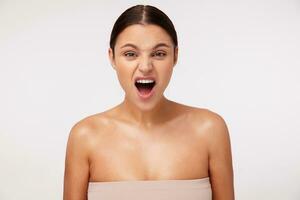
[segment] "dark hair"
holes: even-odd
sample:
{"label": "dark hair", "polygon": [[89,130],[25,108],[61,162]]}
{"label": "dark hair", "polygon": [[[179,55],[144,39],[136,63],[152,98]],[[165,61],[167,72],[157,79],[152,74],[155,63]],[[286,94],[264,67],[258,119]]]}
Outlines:
{"label": "dark hair", "polygon": [[152,24],[157,25],[164,29],[170,36],[172,40],[174,45],[174,49],[178,46],[177,35],[176,31],[172,22],[166,14],[157,8],[153,6],[149,5],[136,5],[131,7],[126,10],[119,16],[114,25],[111,33],[110,40],[110,48],[112,48],[113,54],[114,56],[114,49],[118,35],[127,27],[131,25],[137,24],[141,24],[143,25],[148,24]]}

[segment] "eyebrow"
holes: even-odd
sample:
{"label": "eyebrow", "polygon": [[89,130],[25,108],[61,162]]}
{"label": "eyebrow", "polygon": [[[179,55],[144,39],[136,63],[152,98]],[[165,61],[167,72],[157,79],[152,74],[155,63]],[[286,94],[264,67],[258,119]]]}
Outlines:
{"label": "eyebrow", "polygon": [[[165,43],[159,43],[152,48],[154,49],[160,47],[169,47],[171,46]],[[128,43],[122,46],[121,47],[121,48],[128,47],[132,47],[138,49],[139,49],[137,46],[131,43]]]}

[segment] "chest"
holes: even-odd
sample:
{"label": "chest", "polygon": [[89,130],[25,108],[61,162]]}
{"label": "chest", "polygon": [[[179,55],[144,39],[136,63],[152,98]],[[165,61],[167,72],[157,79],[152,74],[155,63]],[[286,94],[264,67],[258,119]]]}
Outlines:
{"label": "chest", "polygon": [[208,156],[204,138],[195,133],[190,129],[185,131],[173,128],[172,130],[159,130],[146,134],[134,130],[128,131],[115,130],[97,139],[97,143],[94,147],[90,157],[90,180],[97,181],[127,180],[130,179],[187,179],[207,176],[208,172]]}

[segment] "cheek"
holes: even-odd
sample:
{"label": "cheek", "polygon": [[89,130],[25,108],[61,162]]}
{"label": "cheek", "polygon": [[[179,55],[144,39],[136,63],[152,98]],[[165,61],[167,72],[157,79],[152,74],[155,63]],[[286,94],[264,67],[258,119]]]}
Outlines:
{"label": "cheek", "polygon": [[172,75],[173,71],[173,67],[168,67],[170,68],[165,69],[164,74],[164,78],[165,76],[166,81],[169,81]]}
{"label": "cheek", "polygon": [[166,75],[170,74],[171,72],[172,74],[173,68],[173,62],[169,59],[167,60],[166,61],[159,64],[158,68],[161,72],[162,73]]}
{"label": "cheek", "polygon": [[128,80],[128,76],[126,72],[127,71],[121,70],[123,69],[118,69],[117,72],[118,77],[119,81],[122,86],[126,86],[128,83],[127,84]]}
{"label": "cheek", "polygon": [[164,65],[162,65],[156,69],[158,69],[158,75],[163,83],[165,84],[169,84],[168,83],[172,75],[173,71],[173,63],[171,62],[167,62],[169,63],[164,63]]}
{"label": "cheek", "polygon": [[116,64],[116,72],[120,83],[123,89],[126,90],[126,88],[127,88],[131,87],[132,81],[132,67],[128,66],[128,63],[127,65],[123,63],[120,62]]}

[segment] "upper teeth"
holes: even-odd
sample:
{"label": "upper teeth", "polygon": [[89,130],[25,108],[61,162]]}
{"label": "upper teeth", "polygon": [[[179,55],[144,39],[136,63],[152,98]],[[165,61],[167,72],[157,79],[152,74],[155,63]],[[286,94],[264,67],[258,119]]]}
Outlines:
{"label": "upper teeth", "polygon": [[140,79],[142,80],[137,80],[138,83],[151,83],[155,81],[153,80],[146,80]]}

